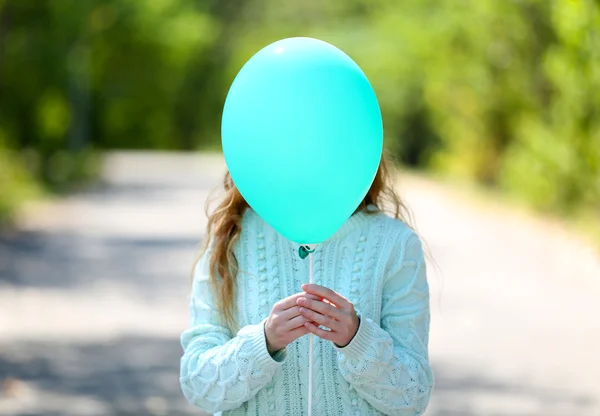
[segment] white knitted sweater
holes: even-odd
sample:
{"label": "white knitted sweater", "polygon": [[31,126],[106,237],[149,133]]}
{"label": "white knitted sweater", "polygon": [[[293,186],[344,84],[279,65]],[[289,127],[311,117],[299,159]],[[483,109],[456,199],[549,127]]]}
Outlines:
{"label": "white knitted sweater", "polygon": [[[422,414],[428,404],[434,381],[428,358],[428,343],[430,318],[428,281],[421,243],[417,235],[404,223],[381,212],[357,212],[329,240],[319,245],[314,253],[314,283],[328,287],[349,299],[360,317],[359,329],[350,343],[342,348],[313,334],[313,416],[384,415],[414,416]],[[264,324],[274,304],[283,298],[302,291],[301,284],[309,282],[308,259],[298,258],[298,245],[283,238],[250,209],[246,209],[243,220],[241,236],[234,250],[241,269],[236,280],[237,319],[242,328],[235,335],[223,325],[215,301],[215,295],[208,279],[207,256],[203,257],[196,265],[190,303],[191,323],[181,336],[182,350],[180,378],[182,391],[189,402],[206,411],[224,415],[281,416],[307,416],[309,335],[302,336],[272,356],[267,351],[264,332]]]}

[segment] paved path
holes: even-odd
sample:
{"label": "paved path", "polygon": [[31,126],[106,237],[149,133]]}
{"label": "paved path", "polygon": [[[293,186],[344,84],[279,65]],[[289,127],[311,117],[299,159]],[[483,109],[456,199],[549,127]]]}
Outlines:
{"label": "paved path", "polygon": [[[107,157],[102,183],[90,191],[28,211],[22,218],[22,232],[0,238],[0,415],[198,415],[182,398],[177,378],[180,353],[179,334],[187,324],[187,293],[192,257],[206,225],[202,207],[209,192],[220,180],[225,168],[221,157],[207,156],[114,153]],[[398,186],[414,213],[419,231],[428,243],[440,270],[429,264],[432,316],[430,353],[436,376],[436,387],[427,416],[538,415],[600,415],[600,258],[559,227],[510,212],[494,205],[477,203],[446,187],[414,177],[405,177]]]}

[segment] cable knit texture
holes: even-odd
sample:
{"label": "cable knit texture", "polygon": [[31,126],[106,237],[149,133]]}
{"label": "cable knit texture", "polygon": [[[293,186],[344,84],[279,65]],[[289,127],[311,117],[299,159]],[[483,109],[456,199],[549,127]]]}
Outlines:
{"label": "cable knit texture", "polygon": [[[423,414],[428,404],[434,381],[428,358],[428,344],[430,319],[428,283],[421,242],[418,237],[405,223],[377,211],[356,213],[328,240],[318,246],[314,254],[314,283],[331,288],[351,301],[360,319],[359,328],[351,342],[343,348],[313,335],[313,416],[382,415],[414,416]],[[216,415],[303,416],[307,414],[308,395],[309,335],[302,336],[272,356],[267,351],[264,326],[274,304],[284,298],[302,291],[301,284],[309,282],[309,260],[298,258],[298,245],[283,238],[250,209],[243,216],[241,237],[235,247],[240,269],[236,281],[236,301],[241,328],[235,335],[223,324],[216,306],[215,294],[208,279],[208,254],[197,263],[190,298],[191,326],[180,335],[183,354],[181,360],[180,381],[183,394],[191,404]]]}

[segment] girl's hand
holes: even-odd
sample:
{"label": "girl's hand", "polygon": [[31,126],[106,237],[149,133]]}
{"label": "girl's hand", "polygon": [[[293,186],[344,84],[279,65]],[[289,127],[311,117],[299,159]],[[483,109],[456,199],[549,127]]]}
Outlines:
{"label": "girl's hand", "polygon": [[314,301],[320,301],[322,298],[316,295],[308,294],[304,292],[300,292],[281,300],[274,305],[270,314],[265,324],[265,336],[267,345],[267,349],[270,354],[285,347],[297,338],[308,333],[308,329],[304,325],[309,319],[300,314],[296,301],[298,297],[307,297]]}
{"label": "girl's hand", "polygon": [[[354,309],[354,305],[347,299],[341,295],[330,289],[316,284],[303,284],[302,289],[306,292],[318,296],[327,300],[329,304],[319,300],[310,299],[306,297],[298,297],[297,304],[302,307],[300,313],[307,318],[308,322],[304,324],[308,331],[324,339],[334,342],[336,346],[342,348],[349,344],[357,332],[359,325],[359,319]],[[317,323],[331,329],[331,331],[327,331],[320,328],[312,322]]]}

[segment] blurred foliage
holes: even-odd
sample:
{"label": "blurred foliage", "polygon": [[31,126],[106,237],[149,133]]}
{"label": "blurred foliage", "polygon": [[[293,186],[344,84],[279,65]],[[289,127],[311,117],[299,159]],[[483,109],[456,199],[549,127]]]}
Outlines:
{"label": "blurred foliage", "polygon": [[600,7],[595,0],[407,0],[400,2],[389,0],[277,0],[163,0],[141,1],[115,0],[0,0],[0,155],[16,154],[2,174],[13,170],[50,184],[68,183],[80,177],[93,176],[95,150],[111,148],[196,149],[218,147],[221,110],[229,85],[245,61],[266,44],[290,36],[313,36],[330,42],[347,52],[361,66],[373,84],[382,107],[387,147],[406,164],[448,173],[503,189],[528,200],[539,208],[566,213],[584,209],[599,215],[600,193]]}
{"label": "blurred foliage", "polygon": [[0,147],[0,220],[7,218],[23,202],[32,197],[38,195],[40,191],[22,164],[16,162],[14,156],[14,152],[1,146]]}

